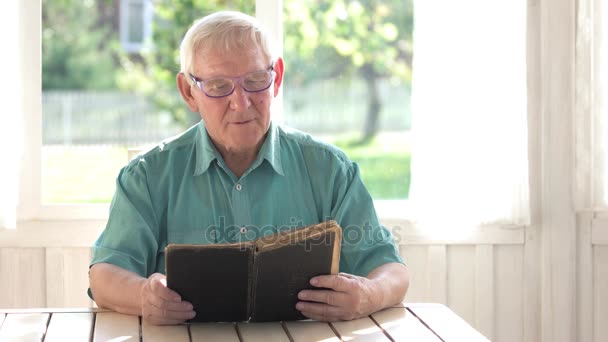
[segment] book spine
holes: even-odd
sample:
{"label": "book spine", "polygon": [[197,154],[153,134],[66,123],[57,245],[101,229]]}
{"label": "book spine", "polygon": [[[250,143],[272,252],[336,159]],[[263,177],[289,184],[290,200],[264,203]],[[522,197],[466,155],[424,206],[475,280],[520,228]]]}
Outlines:
{"label": "book spine", "polygon": [[250,248],[251,248],[250,259],[249,263],[248,282],[248,287],[247,310],[247,314],[248,320],[251,320],[254,311],[255,301],[255,288],[257,275],[256,258],[258,250],[255,244],[252,244]]}

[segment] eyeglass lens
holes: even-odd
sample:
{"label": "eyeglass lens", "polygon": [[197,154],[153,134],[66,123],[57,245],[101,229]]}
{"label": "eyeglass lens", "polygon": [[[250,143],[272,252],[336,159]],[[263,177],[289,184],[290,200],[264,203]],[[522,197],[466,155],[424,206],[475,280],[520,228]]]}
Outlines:
{"label": "eyeglass lens", "polygon": [[227,95],[231,93],[235,86],[234,81],[238,80],[243,88],[247,91],[252,92],[262,91],[268,88],[272,81],[272,71],[257,71],[246,75],[238,79],[222,78],[216,78],[207,80],[202,82],[203,90],[208,96],[218,97]]}

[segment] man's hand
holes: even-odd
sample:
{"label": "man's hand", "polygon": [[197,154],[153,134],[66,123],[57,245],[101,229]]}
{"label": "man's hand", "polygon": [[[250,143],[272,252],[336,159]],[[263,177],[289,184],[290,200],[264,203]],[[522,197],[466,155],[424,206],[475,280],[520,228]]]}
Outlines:
{"label": "man's hand", "polygon": [[192,304],[186,301],[182,301],[180,295],[166,287],[166,276],[159,273],[155,273],[149,276],[141,288],[141,310],[143,319],[155,325],[172,325],[182,323],[186,320],[195,317]]}
{"label": "man's hand", "polygon": [[301,301],[297,303],[296,308],[305,316],[309,318],[321,321],[330,321],[351,320],[366,316],[381,309],[382,307],[383,298],[380,287],[374,281],[367,278],[344,273],[336,275],[325,275],[313,277],[310,282],[313,286],[327,289],[313,290],[303,290],[299,292],[298,297]]}
{"label": "man's hand", "polygon": [[377,311],[396,304],[402,302],[409,286],[409,274],[406,267],[400,263],[386,263],[374,269],[365,277],[361,277],[344,273],[336,275],[324,275],[311,278],[310,282],[313,286],[326,289],[300,291],[298,297],[301,301],[296,304],[296,309],[300,310],[306,317],[322,321],[336,321],[357,319],[371,314]]}

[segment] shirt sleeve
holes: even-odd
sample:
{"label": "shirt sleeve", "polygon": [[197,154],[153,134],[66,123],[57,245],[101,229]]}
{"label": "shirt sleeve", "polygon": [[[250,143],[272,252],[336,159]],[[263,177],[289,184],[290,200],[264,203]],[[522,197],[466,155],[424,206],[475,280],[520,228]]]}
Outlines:
{"label": "shirt sleeve", "polygon": [[121,170],[116,180],[116,190],[110,208],[109,218],[105,229],[94,244],[91,266],[97,263],[109,263],[138,274],[143,277],[147,277],[155,271],[159,242],[158,220],[155,213],[148,186],[148,179],[143,161],[136,160]]}
{"label": "shirt sleeve", "polygon": [[360,276],[366,276],[374,269],[384,264],[394,262],[403,263],[396,246],[392,235],[389,230],[380,224],[374,207],[372,198],[361,180],[358,165],[351,162],[335,176],[341,178],[334,181],[333,206],[331,216],[342,226],[342,243],[341,250],[340,271]]}

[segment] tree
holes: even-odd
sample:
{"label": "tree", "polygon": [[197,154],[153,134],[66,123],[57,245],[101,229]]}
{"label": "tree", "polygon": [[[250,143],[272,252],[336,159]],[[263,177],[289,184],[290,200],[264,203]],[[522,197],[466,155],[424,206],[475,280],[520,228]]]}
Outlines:
{"label": "tree", "polygon": [[59,89],[111,89],[117,86],[115,78],[117,59],[118,37],[112,30],[112,25],[107,25],[107,21],[113,18],[112,7],[114,1],[108,0],[89,1],[73,0],[42,0],[42,69],[42,90]]}
{"label": "tree", "polygon": [[[379,118],[382,108],[377,82],[380,77],[390,77],[409,82],[411,71],[411,47],[413,20],[413,0],[284,0],[284,55],[287,62],[298,67],[290,70],[290,82],[306,83],[318,78],[333,77],[338,74],[358,74],[365,80],[368,97],[367,118],[364,129],[363,139],[368,140],[377,132]],[[170,112],[177,121],[187,126],[200,118],[191,114],[180,98],[175,86],[175,76],[179,69],[179,45],[183,36],[194,20],[220,9],[238,10],[254,16],[255,2],[248,0],[154,0],[156,16],[153,27],[153,43],[143,55],[144,64],[134,63],[132,59],[122,58],[122,65],[125,70],[121,75],[119,83],[122,88],[134,89],[148,95],[158,107]]]}
{"label": "tree", "polygon": [[292,69],[291,79],[295,82],[307,82],[315,78],[332,77],[337,74],[359,74],[365,81],[368,96],[367,117],[361,142],[369,141],[376,133],[382,107],[378,87],[378,79],[382,77],[393,77],[409,83],[411,79],[413,12],[412,0],[309,0],[297,1],[285,1],[284,20],[285,35],[284,50],[285,58],[298,64],[298,69]]}

